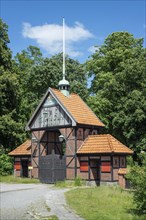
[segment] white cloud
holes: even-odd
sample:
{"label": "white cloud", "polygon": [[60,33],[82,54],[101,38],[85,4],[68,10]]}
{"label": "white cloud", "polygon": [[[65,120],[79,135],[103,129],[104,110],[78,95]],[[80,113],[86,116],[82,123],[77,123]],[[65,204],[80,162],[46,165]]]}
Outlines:
{"label": "white cloud", "polygon": [[88,51],[92,53],[96,53],[94,52],[99,51],[99,47],[95,46],[92,46],[88,48]]}
{"label": "white cloud", "polygon": [[[23,23],[23,29],[22,33],[25,38],[29,38],[35,40],[39,46],[45,50],[50,54],[53,55],[57,53],[62,52],[62,35],[63,30],[62,29],[62,25],[54,24],[45,24],[41,26],[31,26],[31,24],[27,23]],[[74,57],[81,55],[81,53],[80,52],[75,50],[74,47],[74,43],[94,37],[92,33],[85,28],[81,23],[77,22],[74,23],[76,24],[72,27],[65,25],[65,37],[66,49],[66,53]]]}

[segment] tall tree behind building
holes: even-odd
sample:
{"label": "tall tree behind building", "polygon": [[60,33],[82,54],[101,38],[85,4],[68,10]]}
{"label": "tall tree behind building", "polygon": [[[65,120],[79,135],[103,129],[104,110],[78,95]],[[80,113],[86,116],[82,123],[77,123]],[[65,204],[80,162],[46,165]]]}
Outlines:
{"label": "tall tree behind building", "polygon": [[0,138],[1,136],[0,144],[6,148],[4,149],[8,148],[12,149],[16,144],[22,141],[23,137],[23,126],[21,122],[18,117],[20,100],[19,91],[19,84],[17,75],[15,71],[15,65],[13,60],[12,59],[12,55],[10,50],[8,46],[9,40],[8,33],[8,26],[0,18],[0,34],[1,32],[0,39]]}
{"label": "tall tree behind building", "polygon": [[[0,127],[1,145],[10,150],[14,149],[18,145],[23,142],[26,137],[25,126],[35,108],[39,104],[40,100],[49,87],[58,88],[58,83],[62,78],[62,54],[59,54],[50,58],[44,58],[39,48],[31,46],[16,55],[15,59],[12,59],[12,55],[10,50],[8,46],[9,41],[8,32],[8,26],[0,19],[0,31],[1,35],[0,42],[0,85],[1,83],[0,92],[0,106],[1,104],[0,113],[1,116],[0,121]],[[77,92],[84,100],[87,99],[88,93],[86,85],[87,85],[87,79],[85,71],[84,66],[77,61],[72,59],[67,56],[66,59],[66,71],[67,75],[66,78],[70,81],[71,87],[71,92]]]}
{"label": "tall tree behind building", "polygon": [[86,64],[88,71],[90,71],[90,76],[94,77],[91,87],[90,91],[93,95],[88,99],[88,103],[94,111],[103,121],[106,124],[107,130],[128,146],[138,152],[145,149],[146,143],[146,51],[143,47],[143,39],[135,39],[131,33],[125,32],[117,32],[108,36],[105,40],[104,44],[98,48],[91,58]]}

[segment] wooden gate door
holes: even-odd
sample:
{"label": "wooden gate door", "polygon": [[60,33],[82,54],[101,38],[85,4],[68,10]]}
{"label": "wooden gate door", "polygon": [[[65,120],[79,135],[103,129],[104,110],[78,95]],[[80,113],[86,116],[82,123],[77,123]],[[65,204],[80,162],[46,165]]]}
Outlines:
{"label": "wooden gate door", "polygon": [[61,181],[65,179],[66,177],[66,158],[65,156],[61,156],[56,154],[52,154],[45,156],[41,156],[39,160],[39,178],[42,183],[55,183],[57,181]]}
{"label": "wooden gate door", "polygon": [[28,177],[28,160],[23,160],[21,161],[22,173],[22,177]]}

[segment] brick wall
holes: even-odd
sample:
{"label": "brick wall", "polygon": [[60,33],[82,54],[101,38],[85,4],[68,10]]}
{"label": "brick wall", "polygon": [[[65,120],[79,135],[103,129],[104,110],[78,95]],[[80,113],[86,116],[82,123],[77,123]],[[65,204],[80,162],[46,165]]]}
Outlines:
{"label": "brick wall", "polygon": [[14,170],[14,176],[19,177],[21,176],[21,171],[19,170]]}
{"label": "brick wall", "polygon": [[69,167],[66,171],[66,179],[71,180],[73,180],[75,175],[74,169],[69,169]]}
{"label": "brick wall", "polygon": [[38,178],[38,168],[34,168],[33,166],[32,173],[32,177],[34,178]]}
{"label": "brick wall", "polygon": [[113,179],[114,181],[118,181],[118,170],[120,169],[116,168],[114,169],[113,170]]}
{"label": "brick wall", "polygon": [[[75,172],[74,168],[76,163],[77,163],[77,175],[81,176],[81,178],[86,179],[88,179],[88,173],[80,172],[80,168],[79,170],[80,164],[78,158],[75,159],[74,157],[76,154],[75,144],[77,144],[76,148],[78,149],[81,145],[86,137],[90,134],[97,134],[97,130],[93,130],[88,128],[86,129],[82,128],[78,128],[76,132],[74,128],[62,128],[62,129],[51,132],[37,131],[32,133],[32,136],[37,138],[39,141],[41,138],[40,148],[40,152],[44,152],[42,154],[43,157],[47,154],[51,154],[53,148],[54,149],[55,147],[55,153],[59,154],[59,152],[56,147],[54,143],[48,143],[47,145],[47,141],[55,142],[57,141],[57,145],[60,149],[61,151],[61,145],[58,141],[59,141],[59,135],[62,134],[65,138],[66,139],[67,137],[66,146],[66,150],[65,155],[67,156],[66,161],[67,166],[66,175],[66,179],[74,179],[75,177]],[[36,178],[38,177],[38,168],[36,167],[38,163],[39,149],[37,145],[37,143],[32,143],[32,152],[34,152],[32,163],[33,168],[32,172],[32,176]],[[77,137],[75,137],[75,134],[77,134]],[[46,142],[46,144],[44,143],[42,142]],[[48,146],[48,151],[47,149]]]}
{"label": "brick wall", "polygon": [[81,179],[88,180],[88,172],[80,172],[80,169],[77,169],[77,176],[81,178]]}
{"label": "brick wall", "polygon": [[119,174],[118,177],[120,187],[125,188],[126,184],[125,178],[123,174]]}
{"label": "brick wall", "polygon": [[101,173],[100,178],[101,181],[111,181],[111,173]]}

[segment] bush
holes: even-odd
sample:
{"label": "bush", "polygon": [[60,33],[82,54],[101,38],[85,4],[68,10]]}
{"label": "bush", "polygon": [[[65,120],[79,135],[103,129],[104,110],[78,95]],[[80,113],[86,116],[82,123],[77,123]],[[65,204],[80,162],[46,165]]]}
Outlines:
{"label": "bush", "polygon": [[134,200],[136,204],[136,208],[139,213],[141,214],[146,213],[146,153],[144,153],[139,156],[142,158],[140,158],[142,162],[142,166],[134,165],[136,166],[131,167],[130,172],[126,177],[130,180],[132,188],[134,189]]}
{"label": "bush", "polygon": [[76,177],[74,181],[74,186],[80,186],[85,185],[85,181],[80,178],[81,177]]}
{"label": "bush", "polygon": [[1,149],[0,154],[0,175],[4,176],[12,174],[13,170],[13,159]]}

